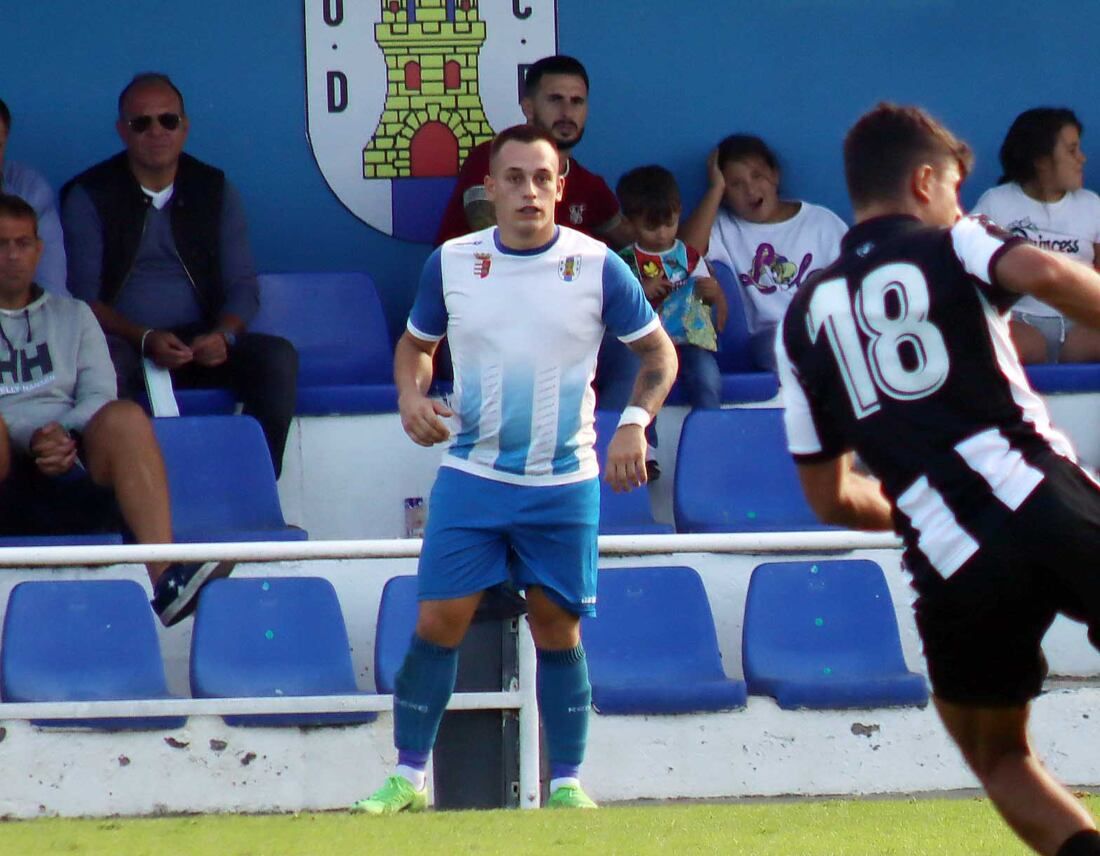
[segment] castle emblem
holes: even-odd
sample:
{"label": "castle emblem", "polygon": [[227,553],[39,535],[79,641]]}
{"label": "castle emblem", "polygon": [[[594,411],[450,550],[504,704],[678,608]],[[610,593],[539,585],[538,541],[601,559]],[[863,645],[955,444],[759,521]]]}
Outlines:
{"label": "castle emblem", "polygon": [[326,182],[346,206],[369,225],[395,237],[417,241],[432,241],[458,170],[471,149],[499,129],[524,120],[518,103],[524,70],[538,58],[556,53],[556,12],[555,3],[508,0],[305,0],[308,139]]}

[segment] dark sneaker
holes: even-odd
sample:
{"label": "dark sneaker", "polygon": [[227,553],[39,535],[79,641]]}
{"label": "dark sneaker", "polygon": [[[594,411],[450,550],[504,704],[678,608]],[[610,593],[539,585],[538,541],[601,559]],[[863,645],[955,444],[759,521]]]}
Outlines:
{"label": "dark sneaker", "polygon": [[234,562],[212,562],[202,563],[172,563],[158,579],[153,589],[152,608],[165,626],[172,626],[192,613],[197,605],[198,595],[203,585],[209,580],[228,576],[234,568]]}

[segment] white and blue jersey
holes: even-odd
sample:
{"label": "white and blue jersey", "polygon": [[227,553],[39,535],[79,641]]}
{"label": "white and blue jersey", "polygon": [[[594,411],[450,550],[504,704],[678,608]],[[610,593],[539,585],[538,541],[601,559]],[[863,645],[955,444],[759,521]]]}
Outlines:
{"label": "white and blue jersey", "polygon": [[628,344],[658,329],[660,322],[628,266],[602,243],[566,227],[557,227],[554,238],[545,246],[522,252],[501,246],[496,226],[443,243],[427,260],[407,326],[410,334],[425,341],[449,340],[454,372],[452,441],[442,464],[486,478],[520,485],[557,485],[581,481],[599,475],[594,446],[594,393],[591,386],[600,342],[606,329]]}

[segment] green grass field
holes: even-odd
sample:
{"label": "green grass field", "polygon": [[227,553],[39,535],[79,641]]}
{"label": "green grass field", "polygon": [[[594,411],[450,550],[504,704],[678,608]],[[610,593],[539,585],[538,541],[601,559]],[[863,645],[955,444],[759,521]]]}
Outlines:
{"label": "green grass field", "polygon": [[[1026,853],[1001,822],[986,799],[962,798],[901,800],[841,800],[724,804],[666,804],[606,808],[597,812],[444,812],[371,819],[339,813],[261,816],[216,816],[95,820],[46,819],[0,823],[0,854],[110,854],[114,856],[212,856],[326,856],[330,854],[535,854],[702,854],[862,856],[983,856],[1008,856]],[[1094,814],[1100,809],[1100,796],[1085,798]]]}

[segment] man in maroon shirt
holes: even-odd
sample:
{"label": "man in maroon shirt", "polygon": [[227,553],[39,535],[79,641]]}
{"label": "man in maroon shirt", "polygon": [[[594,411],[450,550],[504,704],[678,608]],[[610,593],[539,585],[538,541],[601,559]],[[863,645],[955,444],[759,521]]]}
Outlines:
{"label": "man in maroon shirt", "polygon": [[[587,117],[589,80],[585,68],[577,59],[562,55],[555,55],[538,60],[527,70],[521,107],[528,123],[546,130],[556,140],[561,158],[562,175],[565,179],[565,192],[555,211],[555,222],[572,227],[616,247],[624,245],[633,239],[628,225],[622,218],[616,197],[602,178],[581,166],[570,154],[582,138]],[[485,197],[484,180],[489,171],[489,143],[485,142],[471,150],[458,175],[456,184],[443,216],[436,243],[487,227],[495,222],[492,207]]]}

